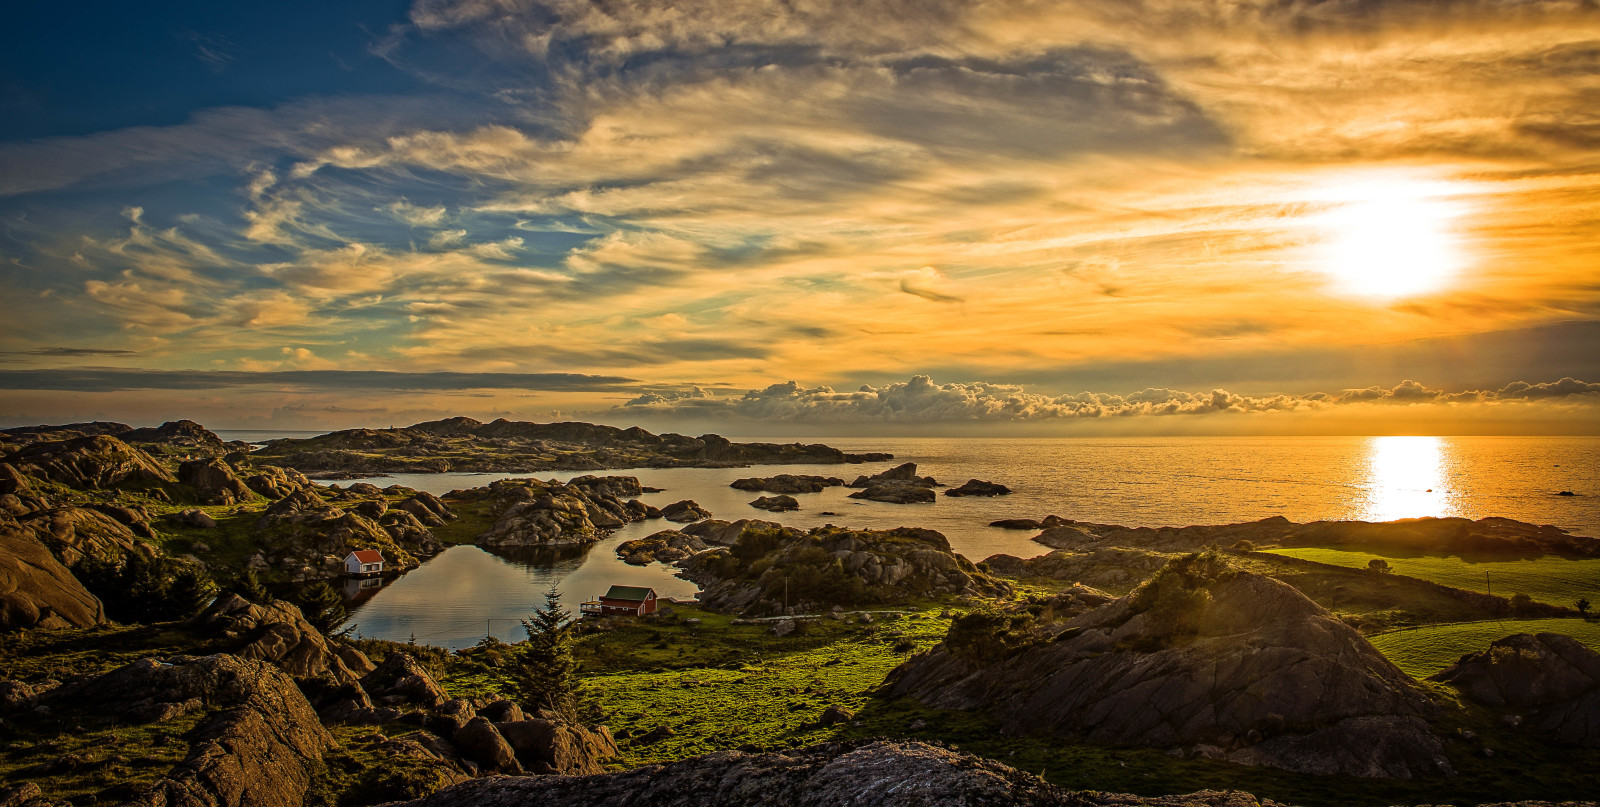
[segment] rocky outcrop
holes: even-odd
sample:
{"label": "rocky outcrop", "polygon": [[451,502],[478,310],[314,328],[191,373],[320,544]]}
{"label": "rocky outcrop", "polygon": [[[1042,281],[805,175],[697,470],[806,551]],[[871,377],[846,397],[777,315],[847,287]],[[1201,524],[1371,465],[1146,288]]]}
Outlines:
{"label": "rocky outcrop", "polygon": [[0,518],[0,632],[28,628],[55,628],[86,627],[104,623],[106,619],[102,605],[34,535],[6,519]]}
{"label": "rocky outcrop", "polygon": [[1429,678],[1455,686],[1469,699],[1488,706],[1523,711],[1527,728],[1561,743],[1591,747],[1600,746],[1600,655],[1569,636],[1553,633],[1516,634],[1495,641],[1484,651],[1463,656],[1457,663]]}
{"label": "rocky outcrop", "polygon": [[759,497],[749,503],[751,507],[770,512],[786,512],[800,509],[799,503],[794,497],[786,495],[781,495],[770,497]]}
{"label": "rocky outcrop", "polygon": [[829,487],[844,486],[844,481],[838,478],[813,475],[801,475],[780,474],[769,477],[754,477],[735,480],[729,487],[741,490],[781,494],[811,493],[820,492]]}
{"label": "rocky outcrop", "polygon": [[192,420],[165,421],[160,427],[133,429],[115,434],[124,441],[131,443],[147,443],[186,448],[202,449],[219,452],[231,447],[214,433]]}
{"label": "rocky outcrop", "polygon": [[451,496],[468,500],[491,500],[496,506],[505,508],[493,526],[476,539],[478,546],[499,548],[564,546],[592,542],[608,534],[610,529],[650,517],[651,509],[636,500],[624,501],[610,491],[634,492],[642,490],[633,477],[582,477],[567,484],[529,479],[500,480],[487,487],[455,492]]}
{"label": "rocky outcrop", "polygon": [[603,770],[601,761],[619,754],[615,741],[606,727],[591,728],[580,725],[537,718],[527,718],[517,720],[496,722],[494,726],[512,748],[521,767],[534,773],[570,776],[598,774]]}
{"label": "rocky outcrop", "polygon": [[944,491],[944,495],[952,497],[962,497],[969,496],[990,497],[1008,495],[1012,492],[1006,485],[975,479],[970,479],[961,486]]}
{"label": "rocky outcrop", "polygon": [[337,648],[306,620],[298,608],[289,602],[280,600],[264,605],[252,603],[235,594],[223,594],[191,622],[199,631],[240,643],[232,652],[241,658],[264,661],[298,679],[326,678],[336,684],[352,683],[373,670],[373,665],[358,651],[351,648]]}
{"label": "rocky outcrop", "polygon": [[214,457],[183,462],[178,469],[178,481],[194,488],[200,503],[211,505],[231,505],[251,500],[256,496],[251,488],[235,474],[234,469],[221,459]]}
{"label": "rocky outcrop", "polygon": [[468,418],[452,418],[399,429],[357,429],[335,432],[308,439],[277,440],[253,455],[302,470],[365,473],[470,471],[491,472],[529,472],[638,467],[727,467],[750,464],[824,464],[874,462],[892,459],[892,454],[849,454],[825,445],[736,443],[714,434],[691,437],[675,434],[656,435],[639,428],[626,429],[583,423],[538,423],[497,420],[487,424]]}
{"label": "rocky outcrop", "polygon": [[140,540],[130,527],[105,513],[85,508],[61,508],[28,514],[15,520],[21,528],[30,532],[50,549],[62,564],[73,568],[85,555],[118,564],[127,554],[136,552],[151,556],[156,552],[152,546]]}
{"label": "rocky outcrop", "polygon": [[662,517],[669,521],[677,523],[688,523],[712,517],[711,513],[692,500],[682,500],[665,506],[661,510]]}
{"label": "rocky outcrop", "polygon": [[410,655],[403,653],[392,653],[370,672],[360,679],[361,687],[378,703],[386,705],[410,704],[430,708],[439,707],[451,699],[427,670]]}
{"label": "rocky outcrop", "polygon": [[1063,622],[1006,632],[978,620],[957,620],[943,644],[906,662],[890,675],[891,694],[914,697],[932,708],[978,710],[993,716],[1007,732],[1056,734],[1098,743],[1187,749],[1251,765],[1263,765],[1304,772],[1403,778],[1451,772],[1441,744],[1423,721],[1436,707],[1413,682],[1352,629],[1287,584],[1231,568],[1214,556],[1192,556],[1176,561],[1130,595]]}
{"label": "rocky outcrop", "polygon": [[[276,565],[297,581],[335,578],[344,573],[343,559],[354,549],[376,549],[384,555],[386,570],[403,571],[420,566],[420,559],[440,553],[445,545],[411,513],[417,511],[433,514],[447,508],[434,497],[418,494],[400,504],[408,509],[389,509],[385,503],[378,521],[365,514],[380,509],[370,506],[384,499],[364,499],[351,492],[302,487],[270,505],[255,522],[256,539],[269,566]],[[333,501],[323,498],[324,494],[335,497]]]}
{"label": "rocky outcrop", "polygon": [[289,807],[302,804],[322,764],[322,755],[336,744],[290,677],[267,664],[223,654],[200,658],[144,659],[90,680],[54,690],[46,702],[54,707],[91,711],[100,717],[135,723],[161,719],[170,714],[202,709],[211,716],[197,729],[187,758],[169,773],[126,804],[132,807]]}
{"label": "rocky outcrop", "polygon": [[245,484],[254,492],[268,499],[276,500],[284,498],[298,491],[314,488],[315,483],[299,471],[275,466],[257,466],[254,473],[244,478]]}
{"label": "rocky outcrop", "polygon": [[925,487],[939,487],[939,483],[933,477],[920,477],[916,475],[917,467],[916,463],[905,463],[887,470],[870,476],[864,475],[859,476],[847,486],[854,488],[866,488],[877,485],[908,484]]}
{"label": "rocky outcrop", "polygon": [[48,508],[50,504],[44,497],[36,492],[25,477],[13,466],[8,463],[0,463],[0,513],[16,516]]}
{"label": "rocky outcrop", "polygon": [[1600,557],[1600,539],[1572,535],[1554,526],[1539,526],[1502,518],[1486,518],[1475,521],[1459,518],[1419,518],[1377,523],[1354,521],[1329,521],[1297,524],[1279,516],[1253,522],[1225,525],[1149,528],[1136,528],[1061,520],[1055,525],[1045,524],[1046,529],[1033,539],[1052,548],[1082,551],[1099,546],[1126,546],[1165,552],[1194,552],[1210,547],[1231,547],[1244,540],[1259,549],[1278,547],[1342,547],[1375,551],[1418,552],[1512,558],[1536,557],[1544,553],[1572,557]]}
{"label": "rocky outcrop", "polygon": [[1164,553],[1119,547],[1106,547],[1084,552],[1058,550],[1027,560],[1004,554],[988,557],[981,563],[994,574],[1015,579],[1038,578],[1075,581],[1101,589],[1124,592],[1153,575],[1178,554]]}
{"label": "rocky outcrop", "polygon": [[174,481],[172,475],[148,454],[114,437],[98,435],[67,440],[35,443],[4,457],[3,461],[12,464],[21,472],[81,489],[99,489],[114,488],[132,483],[155,484]]}
{"label": "rocky outcrop", "polygon": [[652,765],[616,773],[576,777],[535,777],[480,779],[445,789],[406,807],[483,807],[518,804],[613,804],[634,807],[695,807],[712,804],[722,807],[831,806],[889,804],[923,807],[977,807],[981,805],[1031,807],[1092,804],[1036,778],[993,761],[919,743],[878,741],[828,745],[768,754],[748,754],[729,750],[664,765]]}
{"label": "rocky outcrop", "polygon": [[1010,594],[1012,586],[982,572],[952,550],[945,536],[932,530],[905,528],[883,531],[860,531],[826,526],[806,532],[792,529],[745,529],[731,551],[721,549],[700,553],[678,563],[686,577],[703,586],[698,601],[710,608],[755,613],[780,609],[787,577],[790,604],[809,613],[833,606],[896,601],[918,596],[950,596],[960,594],[994,596]]}
{"label": "rocky outcrop", "polygon": [[697,537],[674,530],[665,530],[643,538],[624,542],[617,547],[616,554],[625,562],[631,565],[643,566],[653,562],[673,563],[709,549],[709,544]]}
{"label": "rocky outcrop", "polygon": [[681,533],[703,540],[707,544],[719,546],[732,546],[747,529],[770,530],[781,530],[783,526],[778,523],[756,519],[741,519],[730,522],[714,519],[706,519],[681,527]]}
{"label": "rocky outcrop", "polygon": [[865,489],[849,494],[849,498],[862,499],[894,504],[927,503],[935,501],[934,491],[927,487],[907,482],[895,482],[891,483],[869,485]]}

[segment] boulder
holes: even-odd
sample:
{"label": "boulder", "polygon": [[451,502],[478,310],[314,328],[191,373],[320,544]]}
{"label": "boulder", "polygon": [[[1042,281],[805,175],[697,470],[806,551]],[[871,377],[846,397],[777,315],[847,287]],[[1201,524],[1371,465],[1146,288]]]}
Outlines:
{"label": "boulder", "polygon": [[759,497],[748,504],[754,508],[771,512],[786,512],[800,509],[799,503],[794,497],[785,495],[770,497]]}
{"label": "boulder", "polygon": [[1525,713],[1525,723],[1541,735],[1562,743],[1590,747],[1600,746],[1600,655],[1571,637],[1553,632],[1534,635],[1517,634],[1494,641],[1487,650],[1462,656],[1457,663],[1429,678],[1455,686],[1468,698],[1491,707],[1516,709]]}
{"label": "boulder", "polygon": [[101,602],[80,583],[32,533],[12,523],[0,522],[0,632],[28,628],[55,628],[86,627],[105,623],[106,617]]}
{"label": "boulder", "polygon": [[315,483],[299,471],[275,466],[256,466],[256,473],[245,478],[245,484],[254,492],[266,498],[275,500],[284,498],[297,491],[315,488]]}
{"label": "boulder", "polygon": [[450,699],[443,689],[417,660],[405,653],[396,652],[391,654],[360,680],[361,686],[375,698],[384,703],[412,703],[428,708],[437,707]]}
{"label": "boulder", "polygon": [[206,512],[198,508],[190,508],[168,517],[170,520],[184,526],[203,529],[212,529],[218,527],[218,522]]}
{"label": "boulder", "polygon": [[781,638],[793,634],[798,630],[798,626],[795,620],[791,619],[783,619],[774,623],[770,631],[773,636]]}
{"label": "boulder", "polygon": [[901,504],[934,502],[936,498],[934,492],[926,486],[905,482],[892,482],[890,483],[873,483],[854,493],[849,494],[849,498],[862,499],[887,503]]}
{"label": "boulder", "polygon": [[734,481],[729,487],[741,490],[782,494],[809,493],[819,492],[827,488],[845,485],[840,478],[811,475],[800,475],[780,474],[771,477],[761,478],[742,478]]}
{"label": "boulder", "polygon": [[238,640],[243,644],[233,651],[239,657],[267,662],[298,679],[326,677],[337,684],[353,683],[375,668],[362,653],[354,648],[334,645],[306,620],[298,608],[288,601],[278,600],[266,605],[252,603],[236,594],[223,594],[191,622],[198,630]]}
{"label": "boulder", "polygon": [[181,464],[178,471],[178,481],[194,488],[201,503],[211,505],[229,505],[251,500],[255,495],[249,486],[235,474],[232,468],[222,459],[213,457],[188,461]]}
{"label": "boulder", "polygon": [[522,770],[514,749],[496,728],[494,723],[480,715],[473,718],[450,739],[464,756],[478,764],[484,772],[514,775],[520,774]]}
{"label": "boulder", "polygon": [[818,724],[824,726],[833,725],[841,723],[847,723],[854,720],[855,714],[848,709],[835,705],[830,705],[824,711],[818,720]]}
{"label": "boulder", "polygon": [[855,488],[866,488],[875,485],[882,485],[903,484],[926,487],[939,487],[937,481],[931,477],[920,477],[916,475],[917,467],[915,463],[906,463],[871,476],[861,475],[847,486]]}
{"label": "boulder", "polygon": [[1012,492],[1006,485],[974,479],[971,479],[959,487],[944,491],[944,495],[954,497],[974,496],[989,497],[1004,495],[1008,495]]}
{"label": "boulder", "polygon": [[711,514],[692,500],[682,500],[661,508],[662,515],[666,520],[678,523],[687,523],[712,518]]}
{"label": "boulder", "polygon": [[988,526],[1014,530],[1039,530],[1043,528],[1042,522],[1033,519],[1017,518],[1011,519],[1003,519],[990,522]]}
{"label": "boulder", "polygon": [[579,725],[534,718],[496,723],[496,727],[514,749],[521,766],[532,771],[572,776],[602,773],[601,760],[618,755],[618,749],[609,731],[603,727],[592,729]]}

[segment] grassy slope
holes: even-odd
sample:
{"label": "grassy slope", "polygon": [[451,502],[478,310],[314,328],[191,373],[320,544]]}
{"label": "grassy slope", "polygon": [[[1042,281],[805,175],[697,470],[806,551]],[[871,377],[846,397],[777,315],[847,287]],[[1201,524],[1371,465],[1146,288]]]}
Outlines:
{"label": "grassy slope", "polygon": [[1600,559],[1571,560],[1555,557],[1513,561],[1471,562],[1452,556],[1396,557],[1349,550],[1320,548],[1269,549],[1271,553],[1342,566],[1365,568],[1371,560],[1382,559],[1389,563],[1393,573],[1415,577],[1473,591],[1486,592],[1492,582],[1493,594],[1507,597],[1519,593],[1527,594],[1535,600],[1557,605],[1570,606],[1583,596],[1600,603]]}
{"label": "grassy slope", "polygon": [[1568,635],[1600,651],[1600,622],[1572,619],[1535,619],[1531,620],[1498,620],[1428,626],[1394,631],[1369,637],[1373,645],[1404,671],[1418,678],[1423,678],[1453,664],[1464,654],[1485,650],[1492,641],[1514,634],[1548,632]]}

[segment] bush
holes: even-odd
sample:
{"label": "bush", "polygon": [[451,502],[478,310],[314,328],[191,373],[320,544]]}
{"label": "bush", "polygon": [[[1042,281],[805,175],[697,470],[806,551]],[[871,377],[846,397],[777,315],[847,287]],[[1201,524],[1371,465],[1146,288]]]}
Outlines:
{"label": "bush", "polygon": [[1030,613],[1004,614],[995,612],[982,611],[965,614],[954,619],[944,641],[946,648],[953,656],[980,666],[995,664],[1033,643],[1034,618]]}
{"label": "bush", "polygon": [[131,552],[118,563],[102,560],[86,554],[72,570],[74,576],[101,601],[110,619],[125,623],[143,623],[178,620],[192,616],[208,603],[216,593],[217,587],[202,568],[163,556],[151,557],[139,552]]}
{"label": "bush", "polygon": [[1134,592],[1131,604],[1134,612],[1146,614],[1150,637],[1157,644],[1169,645],[1198,633],[1201,615],[1211,600],[1209,587],[1232,576],[1236,572],[1215,552],[1206,552],[1183,557],[1168,563]]}
{"label": "bush", "polygon": [[1368,562],[1368,570],[1373,573],[1380,574],[1386,574],[1392,571],[1390,564],[1386,561],[1380,558],[1375,558]]}
{"label": "bush", "polygon": [[1524,593],[1517,593],[1510,598],[1510,606],[1514,615],[1521,616],[1527,614],[1532,610],[1534,603],[1531,597]]}

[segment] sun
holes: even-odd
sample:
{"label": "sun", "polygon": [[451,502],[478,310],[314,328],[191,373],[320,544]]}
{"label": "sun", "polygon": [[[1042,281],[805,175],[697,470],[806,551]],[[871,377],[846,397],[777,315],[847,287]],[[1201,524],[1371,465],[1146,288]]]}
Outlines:
{"label": "sun", "polygon": [[1358,296],[1391,299],[1425,294],[1446,287],[1464,265],[1462,246],[1453,222],[1462,214],[1461,205],[1450,197],[1449,183],[1408,180],[1369,180],[1336,186],[1325,196],[1330,206],[1314,221],[1322,232],[1319,262],[1339,292]]}

